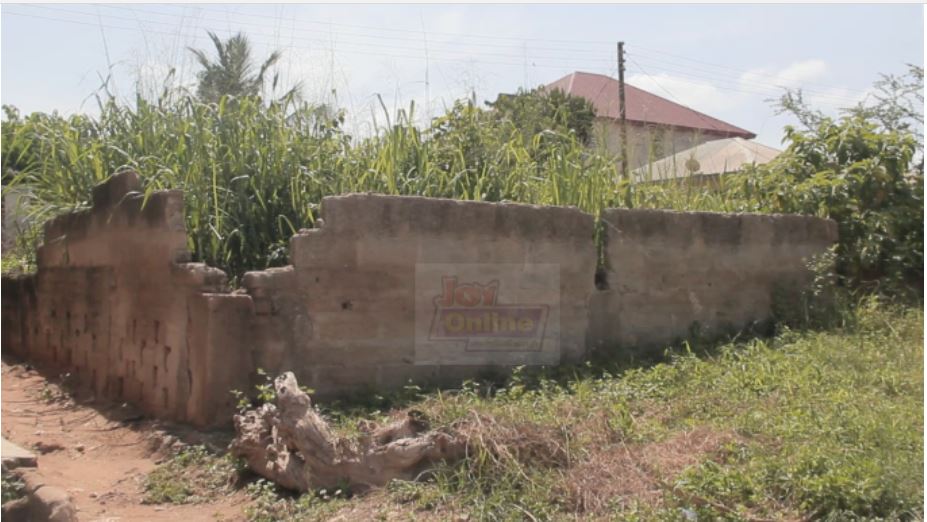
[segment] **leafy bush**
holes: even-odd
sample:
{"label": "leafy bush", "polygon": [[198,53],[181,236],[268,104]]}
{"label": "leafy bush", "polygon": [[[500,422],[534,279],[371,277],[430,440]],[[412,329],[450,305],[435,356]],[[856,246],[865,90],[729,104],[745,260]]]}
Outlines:
{"label": "leafy bush", "polygon": [[881,280],[894,285],[909,282],[921,287],[923,262],[923,174],[911,169],[916,146],[913,136],[894,132],[878,132],[876,125],[859,117],[847,117],[838,123],[826,118],[812,131],[786,130],[791,144],[783,156],[759,171],[761,176],[755,187],[759,200],[764,202],[769,211],[818,215],[833,218],[839,225],[838,271],[853,284],[868,284]]}
{"label": "leafy bush", "polygon": [[0,504],[6,504],[6,503],[23,497],[25,493],[25,484],[19,477],[4,469],[2,471],[2,484],[0,484],[0,493],[2,493],[2,501]]}
{"label": "leafy bush", "polygon": [[923,173],[912,164],[918,144],[912,134],[879,128],[875,122],[854,115],[835,120],[824,117],[808,130],[786,129],[787,149],[771,163],[746,169],[739,174],[722,177],[716,188],[694,187],[688,184],[626,186],[623,202],[629,206],[686,210],[717,210],[735,212],[790,213],[832,218],[837,222],[840,236],[837,250],[836,267],[841,282],[852,288],[880,289],[890,293],[900,289],[917,290],[923,287]]}
{"label": "leafy bush", "polygon": [[537,135],[550,130],[561,133],[574,135],[581,143],[588,143],[591,137],[595,112],[593,105],[585,98],[568,94],[559,89],[551,91],[540,88],[530,90],[521,89],[514,95],[500,94],[494,102],[486,102],[493,109],[492,114],[495,118],[510,122],[523,136],[526,142],[530,142]]}
{"label": "leafy bush", "polygon": [[[184,189],[189,246],[194,258],[226,270],[234,283],[245,271],[286,264],[288,238],[300,228],[313,226],[322,197],[356,191],[554,205],[572,205],[596,215],[605,207],[642,207],[692,210],[802,213],[834,218],[839,224],[838,273],[849,286],[898,288],[902,283],[919,288],[923,270],[923,171],[912,165],[918,142],[906,125],[880,123],[883,112],[857,111],[839,120],[815,116],[808,130],[787,129],[788,150],[772,163],[721,178],[717,187],[638,183],[620,177],[613,156],[585,145],[584,133],[591,116],[589,105],[558,93],[524,92],[497,100],[488,111],[463,100],[422,130],[413,124],[414,105],[390,118],[374,135],[360,140],[342,130],[343,115],[287,98],[265,104],[259,97],[223,98],[217,103],[202,103],[189,94],[167,92],[155,102],[138,99],[134,107],[102,100],[99,118],[35,114],[23,117],[9,107],[2,125],[2,161],[6,183],[28,187],[36,225],[57,213],[88,205],[91,188],[118,169],[131,168],[139,173],[146,191],[167,188]],[[28,252],[14,257],[29,262]]]}

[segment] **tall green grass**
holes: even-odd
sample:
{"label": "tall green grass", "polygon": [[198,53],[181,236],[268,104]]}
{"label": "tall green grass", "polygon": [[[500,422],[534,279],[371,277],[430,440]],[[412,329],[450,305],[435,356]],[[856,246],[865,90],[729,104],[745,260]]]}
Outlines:
{"label": "tall green grass", "polygon": [[722,177],[710,187],[686,182],[643,183],[621,178],[616,157],[600,147],[588,147],[571,131],[542,130],[532,135],[496,113],[462,101],[424,128],[414,125],[414,105],[391,116],[384,107],[385,123],[370,137],[352,137],[341,128],[342,116],[287,98],[267,104],[256,98],[225,98],[208,105],[183,92],[166,92],[154,103],[139,97],[131,107],[111,99],[101,100],[99,117],[34,114],[23,117],[8,106],[2,126],[2,154],[4,181],[29,188],[35,225],[55,214],[89,205],[91,188],[122,168],[138,171],[146,192],[167,188],[184,190],[189,246],[194,258],[226,270],[234,281],[246,271],[285,264],[289,237],[302,227],[313,227],[322,197],[351,192],[371,192],[477,200],[575,206],[596,215],[606,207],[639,207],[736,212],[793,212],[836,218],[841,225],[840,270],[857,280],[878,280],[887,274],[909,281],[923,270],[923,175],[908,176],[915,148],[913,137],[883,130],[861,118],[824,122],[820,128],[806,133],[789,131],[789,150],[769,166]]}
{"label": "tall green grass", "polygon": [[171,187],[184,189],[189,246],[195,258],[227,270],[234,277],[247,270],[285,264],[287,240],[301,227],[312,227],[323,196],[364,191],[492,201],[506,200],[540,204],[573,205],[595,213],[604,206],[617,181],[614,161],[588,152],[572,135],[540,136],[526,144],[514,127],[488,126],[483,109],[461,104],[450,129],[446,118],[423,130],[412,123],[414,106],[391,117],[371,138],[352,138],[340,128],[338,118],[330,118],[311,106],[287,100],[266,105],[256,98],[224,98],[217,104],[205,104],[185,95],[166,95],[155,103],[139,98],[133,108],[111,99],[101,102],[99,117],[34,114],[23,117],[9,107],[3,125],[3,171],[13,173],[10,184],[29,187],[31,208],[37,224],[58,213],[88,206],[92,187],[120,169],[137,170],[147,192]]}

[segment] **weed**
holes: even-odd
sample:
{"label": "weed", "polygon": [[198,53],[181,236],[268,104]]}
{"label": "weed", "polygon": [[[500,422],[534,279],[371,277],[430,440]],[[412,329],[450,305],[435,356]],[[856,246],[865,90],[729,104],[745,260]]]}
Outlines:
{"label": "weed", "polygon": [[[274,380],[263,368],[258,368],[256,371],[258,382],[254,387],[253,391],[250,395],[240,390],[231,390],[230,392],[236,400],[236,409],[241,413],[251,408],[258,407],[263,404],[273,403],[276,398],[276,392],[274,386]],[[301,390],[310,395],[314,393],[313,389],[306,386],[300,386]]]}
{"label": "weed", "polygon": [[259,479],[248,485],[247,490],[253,501],[245,510],[245,515],[250,522],[281,522],[315,520],[327,520],[332,514],[345,505],[350,494],[346,490],[338,489],[334,491],[320,490],[299,495],[295,495],[279,488],[274,484],[264,479]]}
{"label": "weed", "polygon": [[[314,226],[323,196],[365,192],[577,207],[596,216],[607,207],[807,214],[836,219],[840,229],[836,268],[852,285],[891,291],[917,282],[923,271],[923,174],[910,172],[917,144],[908,132],[880,129],[874,120],[856,117],[825,121],[809,131],[788,131],[789,148],[772,163],[721,177],[708,188],[687,183],[648,183],[621,178],[614,156],[604,149],[587,146],[579,125],[537,121],[516,126],[503,102],[496,112],[462,101],[424,128],[414,125],[414,105],[394,115],[385,113],[387,124],[369,138],[355,139],[340,128],[341,116],[322,116],[318,108],[289,99],[268,104],[249,96],[207,105],[188,94],[167,91],[160,99],[123,104],[114,98],[100,100],[99,117],[32,114],[25,117],[9,106],[2,124],[3,166],[10,169],[8,186],[23,188],[33,228],[22,236],[38,242],[42,223],[57,213],[89,206],[92,187],[123,168],[138,171],[145,193],[168,188],[184,189],[186,229],[193,258],[225,270],[234,285],[245,271],[286,264],[285,244],[297,230]],[[15,270],[16,259],[29,266],[31,247],[13,257],[3,270]],[[594,230],[598,245],[603,242],[601,225]]]}
{"label": "weed", "polygon": [[518,369],[507,383],[490,386],[475,380],[456,392],[431,392],[409,406],[426,413],[436,426],[451,425],[467,431],[474,449],[463,461],[430,469],[415,483],[395,481],[387,487],[391,501],[427,511],[468,514],[475,520],[552,519],[579,515],[612,516],[621,519],[747,519],[812,515],[822,518],[870,517],[907,518],[920,515],[923,498],[923,371],[923,311],[868,298],[846,312],[853,317],[829,331],[783,329],[776,337],[728,342],[698,355],[684,348],[668,351],[666,361],[648,367],[600,368],[581,366],[570,375]]}
{"label": "weed", "polygon": [[20,478],[3,468],[2,475],[2,487],[0,487],[0,492],[2,492],[2,504],[6,504],[7,502],[21,498],[25,493],[24,489],[25,485]]}
{"label": "weed", "polygon": [[164,503],[175,504],[199,503],[209,500],[213,497],[229,492],[234,479],[243,467],[230,455],[220,456],[210,453],[204,446],[194,446],[184,449],[159,466],[146,477],[144,484],[145,493],[143,502],[147,504],[160,504]]}
{"label": "weed", "polygon": [[[734,340],[696,351],[684,346],[668,349],[662,361],[645,365],[588,364],[550,369],[518,368],[508,379],[470,380],[458,390],[427,390],[411,385],[401,392],[326,405],[325,412],[346,434],[362,420],[387,418],[399,408],[420,410],[435,428],[454,428],[469,438],[471,450],[460,462],[433,465],[411,482],[395,480],[387,485],[374,508],[445,518],[462,515],[474,520],[543,520],[590,516],[626,520],[728,520],[814,517],[826,520],[885,518],[908,520],[923,516],[923,311],[871,297],[857,300],[841,313],[844,319],[827,330],[781,328],[774,337]],[[152,501],[188,502],[226,491],[233,463],[197,449],[176,456],[150,475],[146,488]],[[317,520],[360,505],[345,487],[295,496],[262,479],[247,486],[253,501],[246,514],[252,520]]]}

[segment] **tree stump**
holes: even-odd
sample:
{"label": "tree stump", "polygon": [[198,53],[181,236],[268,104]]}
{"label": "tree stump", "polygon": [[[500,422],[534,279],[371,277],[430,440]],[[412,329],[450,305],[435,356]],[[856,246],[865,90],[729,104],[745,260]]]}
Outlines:
{"label": "tree stump", "polygon": [[314,407],[309,396],[301,390],[292,372],[286,372],[274,380],[276,395],[273,405],[269,403],[234,417],[236,436],[230,447],[232,454],[243,458],[251,470],[285,488],[300,491],[347,486],[356,491],[382,486],[394,479],[413,480],[432,463],[458,460],[465,455],[467,447],[466,437],[449,430],[429,430],[428,425],[416,412],[410,411],[404,419],[384,426],[368,423],[364,427],[362,437],[356,441],[334,436],[330,427]]}

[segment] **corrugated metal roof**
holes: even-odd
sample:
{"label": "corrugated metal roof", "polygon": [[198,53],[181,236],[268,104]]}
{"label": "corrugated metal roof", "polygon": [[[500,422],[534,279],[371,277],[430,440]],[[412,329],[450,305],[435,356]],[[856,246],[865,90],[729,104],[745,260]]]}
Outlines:
{"label": "corrugated metal roof", "polygon": [[710,141],[654,162],[650,165],[636,169],[632,172],[638,179],[658,181],[684,177],[695,174],[709,175],[736,172],[746,165],[767,163],[779,155],[781,151],[755,142],[736,137]]}
{"label": "corrugated metal roof", "polygon": [[[723,135],[751,139],[755,137],[753,133],[625,83],[626,111],[627,121],[690,128]],[[549,84],[547,89],[559,89],[569,94],[584,97],[592,103],[598,116],[619,119],[618,81],[610,77],[598,74],[579,72],[574,72]]]}

